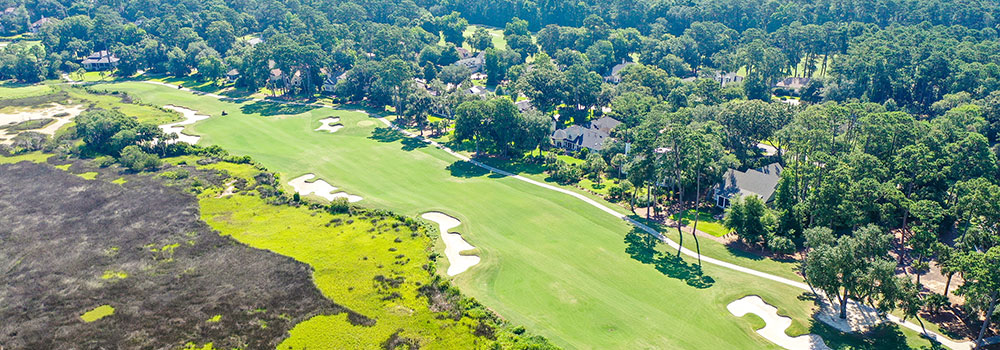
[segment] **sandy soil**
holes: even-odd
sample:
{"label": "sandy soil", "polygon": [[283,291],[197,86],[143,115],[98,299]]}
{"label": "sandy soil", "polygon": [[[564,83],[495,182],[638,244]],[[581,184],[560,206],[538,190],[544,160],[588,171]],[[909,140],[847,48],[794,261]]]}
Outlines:
{"label": "sandy soil", "polygon": [[349,202],[353,203],[364,199],[360,196],[352,195],[342,191],[333,193],[338,189],[321,179],[310,182],[307,181],[317,177],[310,173],[293,179],[288,182],[300,195],[305,195],[314,194],[330,201],[336,198],[347,198]]}
{"label": "sandy soil", "polygon": [[198,114],[198,112],[187,108],[171,105],[167,105],[163,107],[172,110],[182,114],[185,120],[178,122],[161,125],[158,127],[168,134],[173,134],[177,135],[176,142],[185,142],[194,145],[200,140],[201,136],[188,135],[183,133],[184,127],[202,120],[208,119],[210,116],[202,114]]}
{"label": "sandy soil", "polygon": [[336,117],[330,117],[319,120],[322,124],[322,125],[314,130],[319,131],[328,131],[331,133],[335,132],[344,127],[340,122],[339,124],[340,118]]}
{"label": "sandy soil", "polygon": [[784,331],[791,325],[792,320],[788,317],[778,315],[776,308],[765,302],[758,296],[754,295],[750,295],[735,301],[726,306],[727,308],[734,316],[741,317],[749,313],[755,314],[764,320],[766,324],[764,328],[757,330],[757,333],[772,342],[786,349],[797,350],[830,349],[823,341],[821,336],[813,334],[808,334],[795,337],[788,336]]}
{"label": "sandy soil", "polygon": [[447,232],[462,223],[457,219],[441,212],[428,212],[421,215],[422,218],[435,222],[439,225],[442,238],[445,244],[445,254],[449,261],[450,265],[447,271],[447,276],[454,276],[467,270],[471,267],[479,263],[480,259],[478,256],[470,255],[460,255],[462,251],[475,249],[476,248],[464,240],[460,234]]}
{"label": "sandy soil", "polygon": [[[42,129],[26,130],[49,135],[53,135],[58,129],[72,121],[72,119],[84,111],[86,107],[82,105],[69,106],[56,104],[50,107],[39,109],[32,109],[16,113],[4,114],[0,114],[0,125],[18,123],[29,120],[45,118],[52,118],[56,120]],[[16,134],[5,135],[0,131],[0,144],[10,144],[11,140]],[[56,118],[55,115],[67,112],[65,116]]]}

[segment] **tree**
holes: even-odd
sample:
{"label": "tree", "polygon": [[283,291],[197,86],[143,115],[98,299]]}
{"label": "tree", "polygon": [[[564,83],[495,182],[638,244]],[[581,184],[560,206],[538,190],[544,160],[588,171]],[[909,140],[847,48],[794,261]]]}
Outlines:
{"label": "tree", "polygon": [[487,29],[481,27],[477,27],[473,34],[470,38],[466,38],[466,40],[473,49],[480,51],[484,51],[488,49],[493,47],[492,36]]}
{"label": "tree", "polygon": [[892,240],[892,236],[875,225],[869,225],[860,228],[851,235],[844,235],[835,240],[828,230],[823,231],[810,229],[806,231],[807,245],[810,249],[805,262],[805,276],[810,285],[821,289],[829,296],[835,296],[840,303],[840,318],[846,319],[847,302],[853,298],[875,300],[880,298],[879,309],[891,308],[888,302],[894,305],[898,298],[899,279],[894,276],[895,262],[888,254]]}
{"label": "tree", "polygon": [[969,252],[964,254],[961,265],[962,276],[966,282],[956,290],[956,294],[966,297],[967,304],[983,312],[985,317],[975,342],[977,348],[982,345],[982,341],[995,311],[997,303],[1000,298],[1000,269],[996,269],[1000,264],[1000,247],[993,247],[985,252]]}
{"label": "tree", "polygon": [[147,153],[134,144],[126,147],[122,150],[119,162],[124,166],[133,171],[138,172],[146,170],[152,170],[160,166],[160,160],[156,155]]}
{"label": "tree", "polygon": [[603,157],[599,153],[595,152],[592,152],[587,155],[585,162],[585,169],[588,173],[592,175],[596,182],[596,183],[600,184],[603,176],[602,176],[607,167],[607,165]]}
{"label": "tree", "polygon": [[215,84],[220,79],[226,75],[226,66],[224,61],[217,55],[211,55],[201,59],[198,64],[198,73]]}
{"label": "tree", "polygon": [[611,166],[615,168],[617,172],[617,177],[622,179],[622,174],[623,168],[627,165],[628,161],[628,157],[623,153],[616,153],[611,159]]}
{"label": "tree", "polygon": [[730,201],[730,206],[726,212],[723,223],[725,227],[734,231],[740,239],[749,244],[763,244],[773,228],[769,223],[774,221],[768,218],[769,213],[767,208],[759,197],[752,195],[748,196],[739,196]]}
{"label": "tree", "polygon": [[454,64],[443,67],[437,75],[438,79],[447,84],[452,84],[457,86],[469,79],[472,72],[468,67],[458,64]]}

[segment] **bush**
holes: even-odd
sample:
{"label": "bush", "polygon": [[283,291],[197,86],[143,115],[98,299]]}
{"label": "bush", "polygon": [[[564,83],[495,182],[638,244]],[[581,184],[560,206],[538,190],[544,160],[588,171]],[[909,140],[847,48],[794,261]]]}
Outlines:
{"label": "bush", "polygon": [[328,211],[332,214],[343,214],[351,212],[351,206],[346,198],[334,198],[328,207]]}
{"label": "bush", "polygon": [[187,170],[179,169],[181,170],[166,171],[159,175],[161,177],[174,180],[178,180],[187,178],[190,174]]}
{"label": "bush", "polygon": [[123,148],[119,160],[122,165],[133,171],[139,172],[146,170],[152,170],[158,168],[160,164],[160,159],[155,155],[144,152],[137,146],[131,145]]}
{"label": "bush", "polygon": [[49,140],[48,135],[29,131],[27,132],[23,132],[15,136],[12,140],[12,145],[14,149],[20,149],[27,152],[41,150]]}
{"label": "bush", "polygon": [[107,156],[102,156],[95,158],[94,163],[100,167],[103,168],[109,167],[115,163],[115,159],[113,157]]}
{"label": "bush", "polygon": [[767,243],[769,249],[773,252],[779,254],[790,254],[795,252],[796,247],[794,242],[790,239],[786,237],[778,235],[771,235]]}
{"label": "bush", "polygon": [[570,165],[560,160],[559,159],[554,167],[551,176],[554,181],[565,184],[574,183],[578,182],[581,178],[583,174],[582,170],[575,166]]}
{"label": "bush", "polygon": [[924,300],[927,310],[935,314],[939,313],[941,308],[949,304],[949,300],[944,295],[933,293],[926,296]]}

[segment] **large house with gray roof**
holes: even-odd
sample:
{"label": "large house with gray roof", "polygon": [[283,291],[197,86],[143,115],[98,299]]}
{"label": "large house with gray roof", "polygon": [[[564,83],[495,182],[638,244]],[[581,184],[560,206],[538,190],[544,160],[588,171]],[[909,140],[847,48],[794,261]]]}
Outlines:
{"label": "large house with gray roof", "polygon": [[572,151],[578,150],[582,148],[587,148],[594,151],[598,151],[602,150],[606,141],[611,139],[610,134],[611,130],[621,123],[613,118],[605,116],[597,120],[591,121],[587,126],[573,125],[564,129],[557,130],[552,134],[551,139],[554,146]]}
{"label": "large house with gray roof", "polygon": [[781,175],[783,168],[779,163],[773,163],[760,168],[741,171],[734,169],[729,169],[725,174],[721,183],[715,187],[713,197],[717,206],[724,208],[730,207],[731,200],[737,196],[746,196],[753,195],[759,197],[766,203],[773,200],[774,193]]}

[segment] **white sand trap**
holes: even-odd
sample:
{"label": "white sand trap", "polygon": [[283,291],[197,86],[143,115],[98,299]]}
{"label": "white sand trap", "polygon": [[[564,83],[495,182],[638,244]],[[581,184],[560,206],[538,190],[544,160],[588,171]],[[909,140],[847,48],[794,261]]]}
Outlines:
{"label": "white sand trap", "polygon": [[331,201],[337,198],[347,198],[348,202],[352,203],[357,202],[364,198],[356,195],[352,195],[342,191],[334,193],[332,192],[338,189],[323,180],[319,179],[312,182],[306,182],[309,180],[315,178],[315,175],[310,173],[291,180],[288,183],[301,195],[305,195],[314,194],[327,200]]}
{"label": "white sand trap", "polygon": [[178,122],[161,125],[158,127],[168,134],[173,134],[177,135],[176,142],[185,142],[194,145],[200,140],[201,136],[188,135],[183,133],[184,127],[202,120],[208,119],[210,116],[198,113],[198,112],[187,108],[171,105],[167,105],[163,107],[172,110],[181,113],[185,120]]}
{"label": "white sand trap", "polygon": [[457,219],[441,212],[428,212],[421,215],[422,218],[435,222],[439,225],[442,238],[445,244],[445,255],[449,261],[450,265],[447,271],[447,276],[454,276],[465,271],[471,267],[479,263],[480,259],[478,256],[470,255],[461,255],[460,252],[476,248],[464,240],[460,234],[447,232],[449,230],[458,226],[461,222]]}
{"label": "white sand trap", "polygon": [[727,308],[734,316],[741,317],[749,313],[755,314],[763,319],[766,323],[765,327],[756,332],[766,339],[786,349],[795,350],[830,349],[825,344],[820,336],[813,334],[802,335],[795,337],[791,337],[785,334],[785,330],[791,325],[792,321],[789,317],[781,316],[777,314],[777,309],[763,301],[759,296],[754,295],[750,295],[735,301],[726,306]]}
{"label": "white sand trap", "polygon": [[[24,130],[50,135],[54,135],[57,130],[70,122],[87,108],[81,105],[70,106],[58,105],[41,109],[33,109],[16,113],[4,114],[0,112],[0,125],[13,124],[35,119],[50,118],[55,120],[42,128],[31,130]],[[15,135],[0,135],[0,144],[10,144]],[[65,115],[57,118],[56,115],[65,113]],[[0,134],[4,134],[1,130]]]}
{"label": "white sand trap", "polygon": [[314,130],[319,131],[328,131],[332,133],[335,132],[344,127],[342,124],[339,124],[340,118],[336,117],[330,117],[319,120],[323,125]]}

